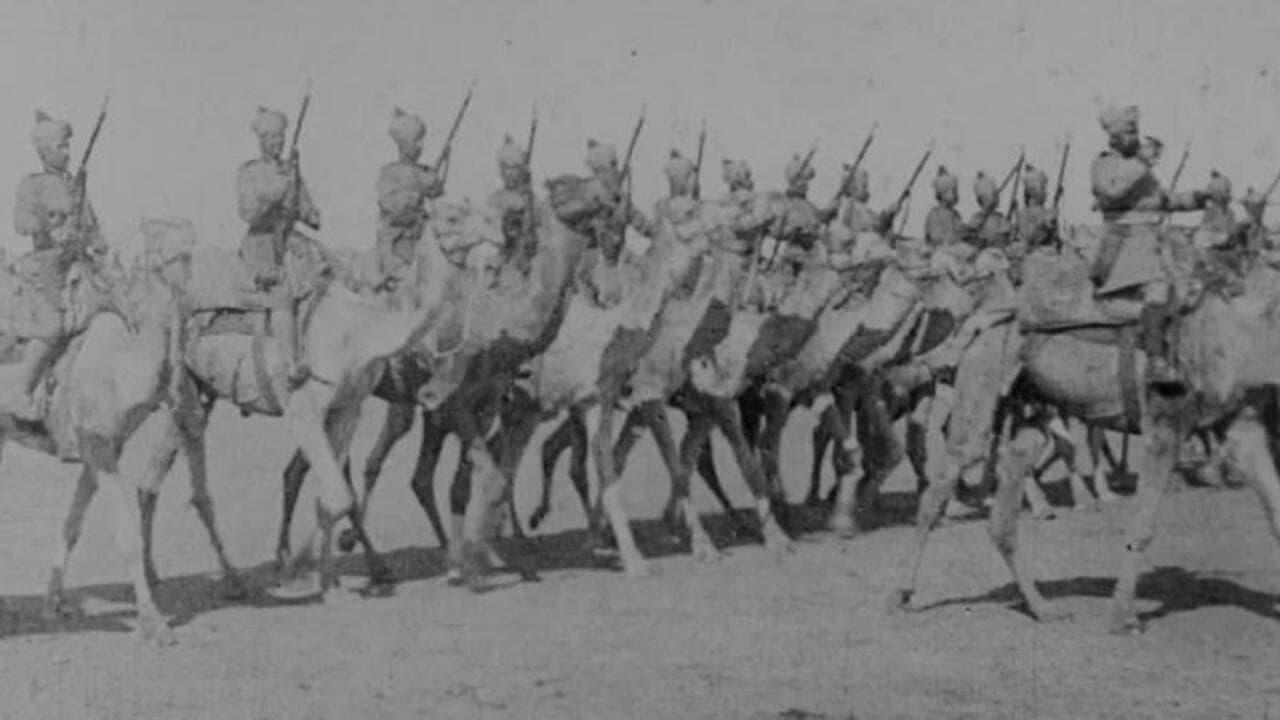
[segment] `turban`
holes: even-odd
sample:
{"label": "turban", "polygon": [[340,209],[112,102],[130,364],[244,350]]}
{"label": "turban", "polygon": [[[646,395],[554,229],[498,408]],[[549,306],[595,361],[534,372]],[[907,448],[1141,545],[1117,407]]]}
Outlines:
{"label": "turban", "polygon": [[792,159],[785,168],[785,178],[789,186],[793,185],[813,179],[817,175],[810,164],[806,164],[802,156],[795,154]]}
{"label": "turban", "polygon": [[1252,214],[1258,214],[1265,208],[1266,198],[1256,191],[1258,190],[1250,187],[1241,201],[1242,206]]}
{"label": "turban", "polygon": [[1206,188],[1207,193],[1211,196],[1223,200],[1229,200],[1231,196],[1231,184],[1229,179],[1214,169]]}
{"label": "turban", "polygon": [[1026,165],[1023,177],[1025,192],[1029,194],[1037,194],[1042,196],[1047,192],[1048,182],[1048,177],[1043,171],[1028,164]]}
{"label": "turban", "polygon": [[722,162],[722,177],[725,182],[730,185],[747,183],[751,181],[752,173],[750,166],[745,160],[733,160],[725,158]]}
{"label": "turban", "polygon": [[1137,106],[1130,105],[1122,107],[1110,106],[1102,111],[1099,117],[1100,125],[1108,135],[1116,135],[1128,131],[1136,131],[1139,121],[1139,111]]}
{"label": "turban", "polygon": [[499,150],[497,156],[498,163],[500,167],[523,167],[526,161],[526,153],[513,140],[510,135],[505,135],[503,144]]}
{"label": "turban", "polygon": [[692,161],[686,158],[677,150],[673,149],[664,170],[669,181],[674,183],[691,179],[695,172],[695,167]]}
{"label": "turban", "polygon": [[933,182],[933,187],[936,194],[940,194],[948,191],[955,192],[957,188],[957,180],[954,175],[950,174],[944,166],[939,166],[937,174]]}
{"label": "turban", "polygon": [[36,123],[31,133],[31,139],[37,148],[52,147],[73,136],[70,124],[62,120],[55,120],[43,111],[37,110],[35,114]]}
{"label": "turban", "polygon": [[606,143],[600,143],[593,139],[588,139],[587,144],[586,165],[593,173],[615,168],[617,164],[617,157],[616,150],[612,144]]}
{"label": "turban", "polygon": [[405,111],[399,107],[394,107],[393,116],[387,132],[398,147],[419,142],[425,137],[426,127],[423,121],[416,115]]}
{"label": "turban", "polygon": [[285,114],[277,110],[268,109],[260,106],[251,126],[254,133],[260,138],[273,133],[284,133],[287,129],[288,121]]}
{"label": "turban", "polygon": [[986,199],[990,199],[996,197],[998,193],[998,189],[994,180],[983,172],[979,171],[975,179],[973,190],[975,195],[980,202]]}

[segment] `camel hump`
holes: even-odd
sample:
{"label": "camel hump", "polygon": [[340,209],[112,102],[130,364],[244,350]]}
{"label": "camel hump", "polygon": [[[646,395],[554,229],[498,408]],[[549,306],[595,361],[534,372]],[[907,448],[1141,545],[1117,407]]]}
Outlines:
{"label": "camel hump", "polygon": [[1141,298],[1110,297],[1102,301],[1094,297],[1095,290],[1085,260],[1069,251],[1060,253],[1047,250],[1039,250],[1027,255],[1022,264],[1023,280],[1018,318],[1023,330],[1058,330],[1075,327],[1124,325],[1137,321],[1141,308]]}

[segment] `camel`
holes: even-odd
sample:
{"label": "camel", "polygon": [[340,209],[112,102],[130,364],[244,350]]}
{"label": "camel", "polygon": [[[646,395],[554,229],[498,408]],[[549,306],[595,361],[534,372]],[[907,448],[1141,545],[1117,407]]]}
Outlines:
{"label": "camel", "polygon": [[[1003,396],[1014,403],[1004,428],[995,428],[1009,439],[1000,459],[990,533],[1032,616],[1044,620],[1060,617],[1037,590],[1017,543],[1016,512],[1021,502],[1025,475],[1036,457],[1038,430],[1021,421],[1020,399],[1050,400],[1099,425],[1141,433],[1147,443],[1136,464],[1139,479],[1112,605],[1110,628],[1115,633],[1142,629],[1134,608],[1134,592],[1144,553],[1153,538],[1156,509],[1176,463],[1179,442],[1194,430],[1207,428],[1226,435],[1226,460],[1246,473],[1271,518],[1273,531],[1280,540],[1280,485],[1267,442],[1269,428],[1262,425],[1258,399],[1280,380],[1272,363],[1278,348],[1275,286],[1280,273],[1265,266],[1254,267],[1236,292],[1204,289],[1178,320],[1174,342],[1190,383],[1185,393],[1166,395],[1156,391],[1142,392],[1145,357],[1132,347],[1131,324],[1134,300],[1092,301],[1083,258],[1067,254],[1043,259],[1058,275],[1056,281],[1027,285],[1054,288],[1057,294],[1026,297],[1018,319],[987,330],[967,350],[958,370],[956,406],[947,442],[949,472],[928,486],[917,516],[917,541],[890,609],[908,608],[916,591],[921,558],[930,534],[963,469],[985,459],[994,406]],[[1186,238],[1168,228],[1163,232],[1171,256],[1182,261]],[[1195,286],[1183,271],[1175,285],[1188,298]],[[1042,323],[1046,311],[1071,319],[1054,327]]]}
{"label": "camel", "polygon": [[[291,387],[286,377],[285,351],[255,323],[263,313],[245,301],[246,272],[233,253],[208,247],[196,254],[190,299],[193,309],[185,367],[197,390],[179,408],[173,440],[155,462],[167,467],[180,445],[203,475],[204,435],[212,405],[219,399],[234,403],[245,416],[251,413],[284,418],[301,453],[320,475],[321,489],[317,505],[317,527],[306,550],[319,553],[319,594],[338,583],[330,552],[333,527],[340,516],[350,516],[369,565],[371,586],[388,584],[391,575],[351,511],[356,499],[343,470],[362,402],[370,395],[387,359],[422,339],[439,319],[446,261],[437,243],[426,243],[413,268],[417,280],[393,295],[366,296],[345,288],[343,274],[349,271],[317,241],[308,239],[294,242],[286,261],[290,289],[300,306],[300,336],[311,375],[301,386]],[[441,213],[431,224],[432,233],[455,233],[464,227],[467,234],[496,242],[494,229],[474,215],[459,211]],[[297,570],[307,554],[297,556],[283,570]],[[150,514],[144,512],[144,536],[150,538]]]}
{"label": "camel", "polygon": [[[164,472],[155,472],[151,458],[159,441],[155,435],[173,424],[172,411],[180,395],[185,309],[180,281],[189,260],[189,237],[172,238],[161,268],[102,267],[99,261],[82,257],[71,267],[64,296],[69,303],[65,323],[80,329],[41,387],[46,407],[44,421],[35,423],[0,415],[0,438],[82,466],[74,497],[63,526],[62,543],[50,575],[45,605],[46,618],[54,619],[77,611],[64,598],[64,580],[70,555],[79,538],[85,511],[100,486],[106,489],[116,515],[116,539],[134,587],[140,639],[158,645],[172,644],[174,637],[152,594],[157,578],[144,558],[147,549],[138,495],[157,491]],[[238,579],[217,535],[205,475],[192,471],[193,504],[208,533],[223,570],[234,584]],[[2,280],[5,293],[15,290],[14,277],[6,270]],[[19,329],[22,321],[11,314],[6,317],[6,332]],[[0,382],[13,382],[13,366],[0,368]],[[150,242],[157,227],[153,221],[144,221],[143,229]]]}
{"label": "camel", "polygon": [[[727,499],[710,456],[710,430],[719,426],[732,448],[755,499],[766,545],[785,551],[790,542],[775,518],[786,503],[777,485],[769,482],[752,447],[755,427],[746,423],[738,400],[745,388],[805,348],[826,351],[826,346],[856,332],[869,332],[901,322],[912,304],[910,288],[895,271],[881,273],[882,265],[871,269],[882,277],[871,297],[850,298],[839,274],[820,263],[808,268],[775,315],[741,307],[729,312],[740,276],[724,275],[725,284],[717,289],[716,301],[683,354],[687,361],[658,363],[666,369],[666,378],[655,398],[634,408],[628,415],[614,451],[614,466],[620,472],[642,426],[650,428],[672,474],[672,490],[664,515],[671,528],[683,527],[689,534],[691,549],[700,560],[719,556],[690,506],[688,476],[695,465],[718,500],[732,518],[733,507]],[[553,443],[562,436],[558,430],[543,447],[543,501],[532,517],[538,520],[545,514],[554,459],[569,442]],[[677,455],[664,412],[668,401],[687,415],[689,427]],[[587,491],[571,463],[570,472],[585,508]],[[863,247],[857,261],[871,262],[871,251]]]}
{"label": "camel", "polygon": [[[451,495],[453,533],[446,533],[436,505],[432,477],[443,442],[449,434],[457,434],[462,446],[459,475],[469,481],[471,467],[481,468],[489,482],[501,487],[497,445],[485,442],[486,432],[500,403],[509,394],[523,363],[547,348],[560,331],[580,267],[591,248],[588,236],[560,220],[548,204],[537,204],[534,213],[537,248],[527,275],[509,263],[501,267],[488,288],[478,292],[475,278],[452,275],[443,286],[441,318],[411,351],[391,360],[373,392],[389,404],[380,435],[364,467],[365,491],[355,513],[362,518],[388,452],[412,427],[415,408],[421,404],[424,428],[412,489],[440,540],[447,547],[451,579],[462,579],[463,570],[479,568],[477,553],[490,563],[503,564],[487,541],[489,529],[479,527],[474,512],[470,523],[463,522],[470,488],[457,487]],[[309,464],[297,454],[285,470],[283,513],[278,555],[287,552],[290,517]],[[350,548],[355,537],[344,532],[339,544]],[[436,239],[425,236],[418,246],[435,245]],[[471,572],[466,579],[478,585],[478,575]]]}

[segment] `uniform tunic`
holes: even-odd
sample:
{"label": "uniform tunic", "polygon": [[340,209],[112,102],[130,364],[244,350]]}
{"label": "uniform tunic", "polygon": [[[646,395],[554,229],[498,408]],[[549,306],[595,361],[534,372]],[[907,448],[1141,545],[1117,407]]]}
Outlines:
{"label": "uniform tunic", "polygon": [[1165,210],[1185,210],[1196,209],[1193,193],[1181,193],[1171,197],[1161,188],[1146,162],[1135,156],[1127,157],[1108,149],[1094,159],[1090,170],[1091,185],[1096,207],[1103,213],[1104,235],[1093,274],[1096,282],[1101,284],[1100,292],[1107,293],[1137,286],[1147,286],[1153,302],[1164,292],[1167,276],[1160,250],[1157,226]]}
{"label": "uniform tunic", "polygon": [[18,235],[32,238],[33,249],[15,264],[20,284],[29,290],[9,298],[12,331],[22,337],[56,338],[62,331],[62,293],[70,259],[62,250],[73,242],[92,248],[102,247],[104,243],[95,213],[87,197],[83,205],[80,225],[77,229],[70,219],[76,208],[73,177],[65,171],[46,171],[25,176],[17,189],[14,210],[14,228]]}
{"label": "uniform tunic", "polygon": [[866,232],[888,233],[891,227],[893,215],[887,212],[875,212],[865,203],[861,201],[850,199],[845,209],[842,219],[843,224],[854,234]]}
{"label": "uniform tunic", "polygon": [[[288,239],[294,232],[285,201],[293,179],[288,162],[269,158],[257,158],[240,165],[237,180],[238,206],[240,218],[249,226],[240,248],[240,257],[252,273],[259,289],[267,289],[278,283]],[[313,204],[304,181],[299,184],[297,195],[299,215],[297,219],[312,227],[319,226],[319,212]]]}
{"label": "uniform tunic", "polygon": [[379,216],[376,241],[382,271],[387,274],[399,267],[412,264],[416,253],[416,244],[421,238],[427,217],[426,200],[439,198],[444,192],[436,172],[426,166],[403,161],[395,161],[382,166],[376,185]]}
{"label": "uniform tunic", "polygon": [[926,217],[925,226],[925,239],[927,246],[931,249],[955,244],[963,240],[963,222],[959,213],[952,207],[944,205],[936,205],[931,209]]}

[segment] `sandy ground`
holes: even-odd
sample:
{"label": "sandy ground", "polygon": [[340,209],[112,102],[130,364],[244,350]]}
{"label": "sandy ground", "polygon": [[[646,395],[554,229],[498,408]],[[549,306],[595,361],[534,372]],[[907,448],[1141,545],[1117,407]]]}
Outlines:
{"label": "sandy ground", "polygon": [[[926,612],[890,618],[882,610],[912,533],[904,523],[890,524],[852,542],[818,532],[801,535],[796,552],[780,560],[760,546],[732,538],[723,519],[712,519],[727,555],[720,563],[698,564],[667,542],[654,522],[669,485],[650,441],[642,442],[627,477],[626,497],[646,551],[659,558],[660,576],[630,581],[579,550],[583,516],[562,472],[552,516],[536,543],[541,583],[499,578],[497,590],[479,596],[446,585],[438,545],[405,482],[415,451],[417,431],[393,456],[371,512],[371,532],[403,581],[390,598],[366,599],[347,589],[331,593],[326,603],[284,605],[259,592],[245,602],[222,602],[213,590],[213,558],[187,500],[186,471],[171,477],[161,502],[156,534],[161,606],[174,615],[179,645],[158,651],[133,640],[129,589],[114,544],[106,503],[93,507],[68,580],[90,616],[72,627],[45,627],[38,619],[38,601],[77,470],[20,449],[7,450],[0,489],[0,585],[9,615],[0,668],[0,718],[798,718],[968,717],[1254,718],[1280,716],[1280,630],[1273,596],[1280,588],[1274,545],[1260,508],[1248,491],[1185,490],[1169,495],[1140,595],[1153,617],[1146,635],[1119,639],[1105,634],[1106,604],[1128,502],[1022,526],[1050,599],[1076,613],[1074,621],[1039,626],[1009,606],[1011,585],[979,522],[952,521],[935,535],[917,602]],[[278,472],[289,452],[277,421],[239,418],[223,408],[211,428],[213,492],[232,558],[265,586],[278,518]],[[790,424],[784,449],[789,493],[799,499],[807,479],[810,416],[801,413]],[[534,463],[525,462],[517,499],[525,515],[534,507]],[[748,495],[731,463],[722,462],[731,494],[744,510]],[[362,565],[349,560],[345,585],[361,586]],[[365,422],[355,453],[362,458],[376,428]],[[714,505],[700,487],[695,500],[707,511]],[[298,533],[310,529],[311,512],[301,512]],[[372,400],[365,416],[374,421],[382,407]],[[910,486],[900,473],[889,489]]]}

